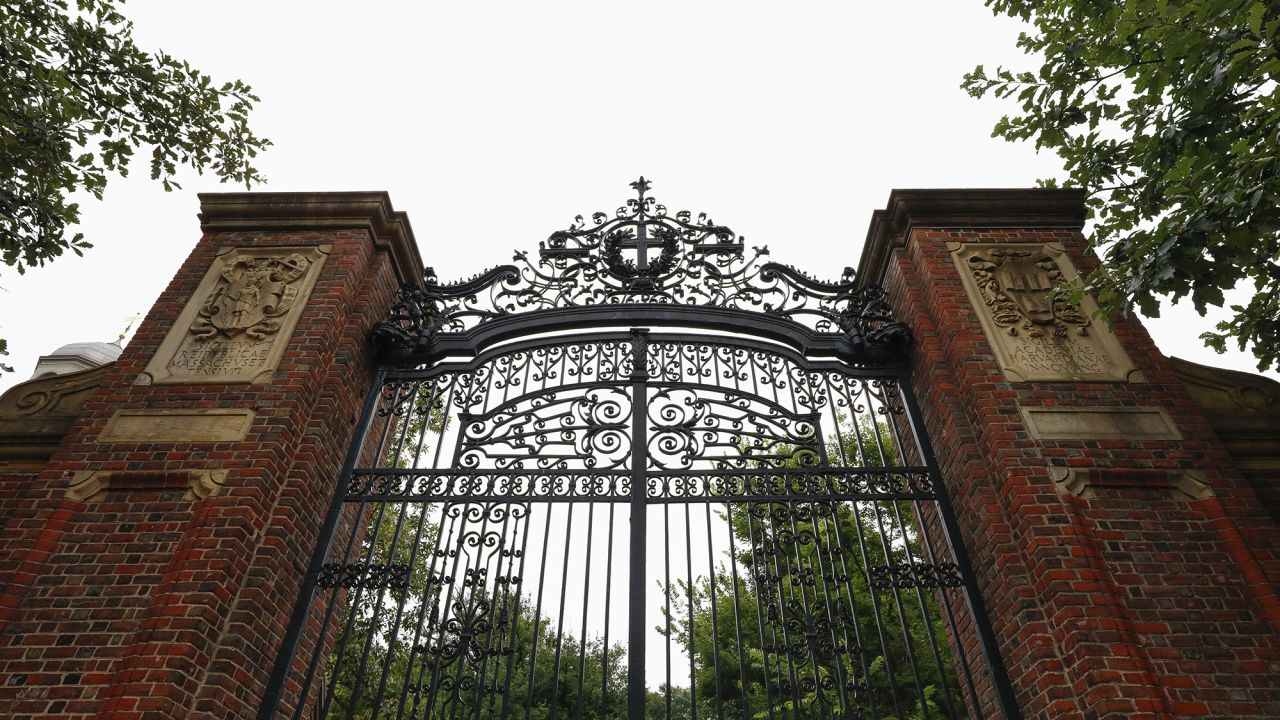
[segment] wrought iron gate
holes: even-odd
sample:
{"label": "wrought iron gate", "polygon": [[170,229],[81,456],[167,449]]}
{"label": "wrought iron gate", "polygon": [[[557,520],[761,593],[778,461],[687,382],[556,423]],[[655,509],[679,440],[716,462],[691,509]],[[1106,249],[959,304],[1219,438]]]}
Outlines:
{"label": "wrought iron gate", "polygon": [[626,207],[551,235],[533,260],[524,254],[467,282],[405,287],[393,313],[371,335],[385,365],[369,398],[259,717],[376,718],[886,718],[1013,717],[1017,714],[918,414],[904,365],[910,330],[891,318],[880,288],[859,285],[849,270],[840,282],[821,282],[774,262],[721,225],[655,204],[642,177]]}

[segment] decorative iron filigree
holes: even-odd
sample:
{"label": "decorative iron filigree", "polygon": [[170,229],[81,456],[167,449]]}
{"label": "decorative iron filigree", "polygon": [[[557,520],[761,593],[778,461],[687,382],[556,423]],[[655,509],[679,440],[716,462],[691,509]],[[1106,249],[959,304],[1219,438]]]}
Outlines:
{"label": "decorative iron filigree", "polygon": [[875,565],[870,568],[869,574],[871,586],[878,590],[886,590],[894,588],[903,589],[918,587],[923,588],[960,587],[964,584],[957,565],[949,562],[932,563],[895,563],[887,565]]}
{"label": "decorative iron filigree", "polygon": [[849,551],[835,530],[838,515],[849,513],[841,504],[824,500],[797,503],[761,502],[748,505],[748,562],[762,607],[761,636],[765,674],[769,692],[802,703],[806,717],[856,717],[857,709],[845,697],[858,704],[868,690],[869,657],[858,637],[857,614],[852,601],[851,576],[844,558]]}
{"label": "decorative iron filigree", "polygon": [[463,708],[469,695],[502,693],[504,686],[496,672],[489,676],[489,663],[499,663],[513,654],[513,637],[508,633],[517,616],[511,588],[518,587],[524,562],[519,535],[530,510],[527,503],[490,503],[461,503],[447,506],[442,540],[434,553],[433,571],[428,584],[429,599],[423,607],[427,615],[426,637],[412,647],[411,663],[419,663],[421,681],[409,690],[415,694],[415,709],[424,694],[427,706],[447,710],[448,716],[478,717],[475,707]]}
{"label": "decorative iron filigree", "polygon": [[579,467],[604,469],[622,467],[629,456],[630,448],[627,436],[631,402],[628,392],[624,388],[567,386],[559,390],[522,396],[480,416],[459,415],[463,430],[459,437],[457,455],[461,467],[468,468],[520,469],[528,467],[542,469]]}
{"label": "decorative iron filigree", "polygon": [[404,284],[388,318],[371,330],[371,340],[378,348],[411,352],[429,347],[437,335],[463,332],[487,321],[520,313],[597,305],[675,304],[754,311],[822,332],[839,332],[848,337],[855,352],[873,346],[904,348],[912,336],[906,325],[893,319],[883,288],[858,285],[853,268],[847,268],[838,282],[819,281],[790,266],[764,260],[770,255],[766,246],[746,246],[743,239],[726,226],[716,224],[707,215],[681,211],[673,213],[646,194],[651,184],[642,177],[632,185],[638,195],[611,214],[596,212],[589,221],[578,215],[568,229],[553,233],[541,243],[536,258],[517,250],[512,264],[498,266],[462,282],[442,284],[428,267],[421,283]]}
{"label": "decorative iron filigree", "polygon": [[631,482],[629,474],[566,471],[559,469],[547,472],[449,471],[409,471],[391,474],[352,474],[345,497],[349,500],[365,498],[370,500],[455,501],[461,499],[511,500],[515,501],[563,499],[588,501],[625,500],[631,496]]}
{"label": "decorative iron filigree", "polygon": [[345,589],[361,588],[366,589],[388,588],[402,590],[408,587],[411,570],[409,565],[402,563],[379,564],[375,563],[328,563],[322,567],[317,579],[317,586],[323,588],[341,587]]}
{"label": "decorative iron filigree", "polygon": [[825,452],[817,415],[798,415],[777,404],[750,393],[708,389],[695,386],[677,386],[660,389],[649,399],[648,412],[650,427],[648,464],[651,469],[688,469],[697,465],[723,468],[812,467],[825,463]]}
{"label": "decorative iron filigree", "polygon": [[800,500],[823,498],[831,500],[932,499],[935,491],[925,468],[895,468],[891,470],[844,469],[832,472],[818,472],[803,470],[779,469],[740,474],[729,472],[665,472],[648,480],[647,497],[654,501],[714,501]]}

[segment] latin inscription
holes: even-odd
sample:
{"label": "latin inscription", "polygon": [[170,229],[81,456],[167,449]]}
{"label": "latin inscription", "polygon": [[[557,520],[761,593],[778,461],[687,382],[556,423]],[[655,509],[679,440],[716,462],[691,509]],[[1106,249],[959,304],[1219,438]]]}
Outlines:
{"label": "latin inscription", "polygon": [[169,371],[174,374],[224,376],[243,376],[251,378],[266,368],[270,356],[271,342],[257,343],[213,340],[206,342],[195,341],[179,350],[168,364]]}
{"label": "latin inscription", "polygon": [[1113,365],[1099,349],[1094,347],[1090,336],[1061,338],[1049,335],[1013,337],[1007,341],[1012,347],[1011,359],[1016,366],[1023,367],[1034,372],[1070,375],[1099,374],[1108,372]]}

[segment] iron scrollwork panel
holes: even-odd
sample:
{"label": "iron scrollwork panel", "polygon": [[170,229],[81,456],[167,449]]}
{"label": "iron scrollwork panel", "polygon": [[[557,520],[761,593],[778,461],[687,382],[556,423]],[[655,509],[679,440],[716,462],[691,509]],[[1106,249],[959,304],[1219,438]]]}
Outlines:
{"label": "iron scrollwork panel", "polygon": [[825,463],[825,449],[822,443],[819,417],[815,414],[797,415],[777,404],[749,393],[730,391],[712,387],[659,385],[649,398],[647,413],[650,425],[647,464],[649,468],[679,470],[710,466],[719,467],[756,468],[792,466],[815,467]]}
{"label": "iron scrollwork panel", "polygon": [[573,468],[614,469],[626,466],[631,450],[628,436],[631,420],[631,397],[626,387],[603,386],[569,387],[563,389],[523,396],[482,415],[459,415],[461,428],[456,455],[462,468],[524,469]]}
{"label": "iron scrollwork panel", "polygon": [[516,642],[515,630],[519,614],[519,594],[524,568],[524,536],[530,508],[528,504],[472,503],[445,505],[424,593],[420,625],[426,626],[412,644],[403,691],[411,696],[409,716],[476,717],[492,715],[506,690]]}

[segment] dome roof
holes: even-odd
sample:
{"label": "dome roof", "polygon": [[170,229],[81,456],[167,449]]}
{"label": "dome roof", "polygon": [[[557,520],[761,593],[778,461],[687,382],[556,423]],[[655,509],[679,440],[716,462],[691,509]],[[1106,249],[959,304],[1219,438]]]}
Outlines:
{"label": "dome roof", "polygon": [[98,342],[77,342],[67,344],[62,346],[50,354],[50,356],[78,356],[88,358],[100,359],[100,364],[116,361],[124,349],[116,343]]}
{"label": "dome roof", "polygon": [[32,377],[44,377],[93,368],[108,364],[118,359],[123,350],[120,344],[104,342],[77,342],[64,345],[51,353],[43,356],[39,359]]}

